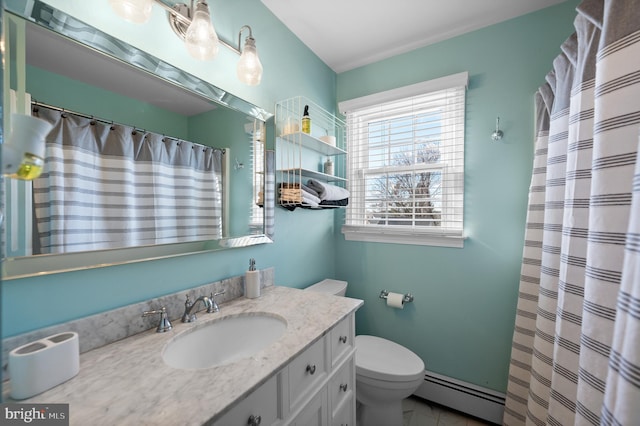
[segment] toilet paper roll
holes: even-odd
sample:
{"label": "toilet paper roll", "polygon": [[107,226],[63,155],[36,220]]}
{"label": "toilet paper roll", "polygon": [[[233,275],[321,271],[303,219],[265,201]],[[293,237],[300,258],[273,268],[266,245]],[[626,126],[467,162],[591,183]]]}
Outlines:
{"label": "toilet paper roll", "polygon": [[387,306],[394,308],[403,309],[404,305],[403,304],[404,295],[402,294],[389,292],[387,296]]}

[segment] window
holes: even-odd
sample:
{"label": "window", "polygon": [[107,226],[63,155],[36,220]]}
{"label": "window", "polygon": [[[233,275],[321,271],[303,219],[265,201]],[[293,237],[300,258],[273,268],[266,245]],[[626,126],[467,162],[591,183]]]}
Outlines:
{"label": "window", "polygon": [[464,132],[465,93],[468,77],[467,72],[425,82],[340,103],[340,109],[347,117],[348,171],[350,198],[343,229],[346,239],[351,240],[459,247],[463,246]]}

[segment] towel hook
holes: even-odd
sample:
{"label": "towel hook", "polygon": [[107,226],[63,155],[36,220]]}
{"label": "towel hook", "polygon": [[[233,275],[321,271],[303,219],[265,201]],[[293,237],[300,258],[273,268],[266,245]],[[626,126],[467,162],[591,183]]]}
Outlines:
{"label": "towel hook", "polygon": [[499,127],[500,118],[498,115],[496,118],[496,128],[494,132],[491,135],[492,140],[495,141],[501,140],[504,135],[503,131],[501,131]]}

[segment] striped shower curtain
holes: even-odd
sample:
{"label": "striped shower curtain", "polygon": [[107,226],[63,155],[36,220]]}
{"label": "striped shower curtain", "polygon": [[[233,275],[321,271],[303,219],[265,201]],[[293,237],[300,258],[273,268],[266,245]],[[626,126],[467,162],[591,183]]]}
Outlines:
{"label": "striped shower curtain", "polygon": [[565,41],[543,85],[536,95],[537,116],[534,164],[530,192],[521,277],[504,418],[504,425],[640,425],[640,160],[638,156],[640,129],[640,3],[636,0],[585,0],[578,6],[574,34]]}
{"label": "striped shower curtain", "polygon": [[36,105],[33,114],[53,124],[53,129],[46,138],[46,155],[44,173],[33,182],[35,234],[34,248],[39,246],[39,253],[58,253],[218,239],[222,236],[222,150],[175,139],[121,125],[111,124]]}

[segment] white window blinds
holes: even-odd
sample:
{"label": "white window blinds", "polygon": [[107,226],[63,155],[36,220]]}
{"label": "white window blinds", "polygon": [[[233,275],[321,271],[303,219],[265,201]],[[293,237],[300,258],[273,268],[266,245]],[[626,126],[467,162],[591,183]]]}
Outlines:
{"label": "white window blinds", "polygon": [[350,240],[373,241],[461,247],[463,239],[465,90],[468,77],[466,72],[455,75],[341,103],[340,108],[347,116],[348,166],[348,183],[351,196],[343,229],[346,238]]}

